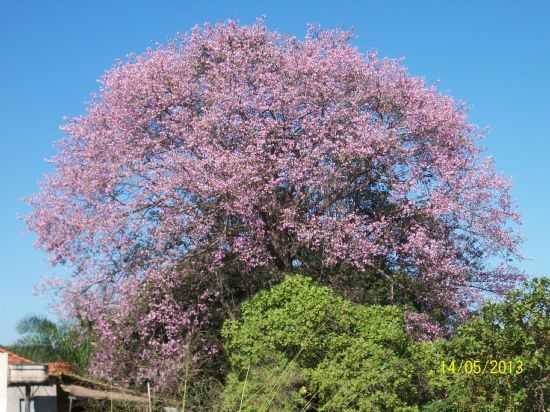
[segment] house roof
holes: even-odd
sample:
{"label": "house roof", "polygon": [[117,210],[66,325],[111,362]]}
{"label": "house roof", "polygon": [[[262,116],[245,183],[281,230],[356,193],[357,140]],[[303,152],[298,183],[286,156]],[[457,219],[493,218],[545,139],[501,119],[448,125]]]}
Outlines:
{"label": "house roof", "polygon": [[51,377],[55,379],[63,391],[79,398],[84,398],[102,400],[119,400],[132,402],[145,403],[148,401],[146,394],[118,386],[113,385],[109,383],[101,382],[88,377],[84,377],[70,373],[61,373]]}
{"label": "house roof", "polygon": [[148,403],[148,398],[144,396],[138,396],[125,392],[117,390],[106,391],[104,390],[92,389],[84,386],[60,384],[61,389],[65,392],[78,398],[102,400],[115,400],[131,402],[144,403]]}
{"label": "house roof", "polygon": [[61,361],[57,361],[59,362],[52,362],[48,363],[48,373],[51,375],[68,374],[72,372],[72,367],[70,363]]}
{"label": "house roof", "polygon": [[[52,362],[46,363],[48,366],[48,373],[51,375],[56,375],[62,373],[70,373],[72,369],[71,365],[69,363],[61,361],[56,362]],[[31,360],[18,355],[0,346],[0,353],[8,353],[8,365],[27,365],[36,363]]]}
{"label": "house roof", "polygon": [[8,355],[8,364],[11,365],[16,365],[33,364],[33,362],[32,361],[28,359],[18,355],[2,347],[0,347],[0,353],[7,353]]}
{"label": "house roof", "polygon": [[[83,398],[121,400],[142,403],[147,402],[147,398],[141,393],[82,377],[77,375],[71,374],[71,365],[65,362],[53,362],[47,364],[50,382],[58,382],[64,391],[75,396]],[[18,355],[0,346],[0,353],[8,353],[8,365],[33,365],[35,363],[28,359]]]}

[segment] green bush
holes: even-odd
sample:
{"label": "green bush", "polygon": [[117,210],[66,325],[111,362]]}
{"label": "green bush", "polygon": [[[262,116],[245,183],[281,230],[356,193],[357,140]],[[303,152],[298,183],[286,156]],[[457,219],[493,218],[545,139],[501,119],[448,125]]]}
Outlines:
{"label": "green bush", "polygon": [[224,410],[229,411],[298,411],[302,410],[333,411],[419,411],[417,406],[428,400],[431,394],[428,372],[434,370],[436,363],[424,344],[412,343],[405,331],[403,310],[395,306],[361,306],[342,299],[328,288],[317,286],[311,279],[300,276],[288,276],[282,283],[267,291],[263,291],[241,306],[243,316],[238,320],[225,322],[223,333],[231,367],[224,393]]}
{"label": "green bush", "polygon": [[[486,411],[522,411],[529,412],[546,411],[550,403],[550,281],[547,277],[533,280],[522,289],[509,293],[502,302],[486,304],[479,314],[458,328],[457,333],[446,346],[447,362],[454,360],[457,366],[467,361],[479,361],[480,367],[485,372],[477,374],[458,373],[449,375],[450,381],[447,390],[447,402],[467,410]],[[498,369],[499,363],[503,366],[501,374]],[[457,409],[439,409],[453,411]]]}
{"label": "green bush", "polygon": [[[223,393],[224,411],[338,411],[506,412],[543,412],[550,404],[550,279],[534,279],[522,289],[509,293],[500,303],[488,303],[471,319],[458,327],[451,339],[431,342],[414,342],[406,335],[403,308],[395,306],[355,305],[335,294],[331,289],[316,285],[311,279],[300,276],[287,276],[283,282],[270,290],[262,291],[241,306],[241,319],[225,322],[223,332],[225,346],[231,367]],[[491,361],[504,362],[514,373],[491,373],[495,368]],[[477,374],[464,368],[466,361],[478,363],[480,369]],[[451,372],[449,366],[454,361],[455,371]]]}

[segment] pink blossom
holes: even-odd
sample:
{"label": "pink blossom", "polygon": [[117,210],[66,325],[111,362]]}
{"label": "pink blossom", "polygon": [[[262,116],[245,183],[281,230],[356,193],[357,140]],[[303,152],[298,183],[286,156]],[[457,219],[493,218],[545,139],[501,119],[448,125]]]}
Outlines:
{"label": "pink blossom", "polygon": [[[240,295],[255,291],[258,274],[273,276],[299,267],[313,276],[341,267],[363,272],[384,269],[390,278],[395,273],[406,274],[414,281],[416,298],[425,313],[438,308],[462,317],[483,290],[503,291],[523,276],[507,263],[518,257],[517,214],[509,195],[510,183],[495,173],[492,163],[483,159],[477,143],[482,134],[466,120],[465,107],[418,78],[410,76],[398,61],[378,58],[375,52],[361,53],[349,43],[350,33],[312,29],[303,41],[268,31],[262,21],[247,27],[231,22],[200,27],[168,44],[119,63],[103,76],[100,89],[83,116],[72,119],[62,127],[67,136],[58,143],[58,153],[52,160],[56,171],[43,181],[41,191],[29,200],[33,210],[27,224],[38,236],[37,245],[49,253],[52,263],[70,265],[75,273],[63,290],[67,310],[92,322],[98,336],[95,371],[103,376],[114,375],[129,353],[122,349],[132,332],[139,343],[141,368],[128,378],[137,380],[161,373],[160,382],[172,381],[175,372],[169,365],[183,355],[181,347],[191,329],[206,321],[207,308],[178,300],[171,294],[185,282],[173,268],[184,264],[210,287],[232,281],[223,274],[240,273]],[[144,300],[144,285],[160,284],[153,300]],[[156,324],[164,330],[162,339],[153,333]]]}

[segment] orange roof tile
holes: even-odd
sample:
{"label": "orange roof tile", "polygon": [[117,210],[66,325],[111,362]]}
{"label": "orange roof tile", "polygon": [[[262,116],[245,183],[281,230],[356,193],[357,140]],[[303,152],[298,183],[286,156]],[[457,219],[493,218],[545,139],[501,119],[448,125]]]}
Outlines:
{"label": "orange roof tile", "polygon": [[[54,375],[67,374],[72,372],[72,365],[69,363],[61,361],[53,362],[47,363],[48,367],[48,375]],[[28,359],[18,355],[0,346],[0,353],[8,353],[8,365],[18,365],[33,364],[34,362]]]}
{"label": "orange roof tile", "polygon": [[8,364],[13,365],[31,364],[34,363],[30,360],[25,358],[5,349],[5,348],[0,347],[0,353],[7,353],[8,355]]}
{"label": "orange roof tile", "polygon": [[53,375],[68,374],[72,372],[72,368],[71,364],[66,362],[60,361],[56,362],[48,363],[48,374]]}

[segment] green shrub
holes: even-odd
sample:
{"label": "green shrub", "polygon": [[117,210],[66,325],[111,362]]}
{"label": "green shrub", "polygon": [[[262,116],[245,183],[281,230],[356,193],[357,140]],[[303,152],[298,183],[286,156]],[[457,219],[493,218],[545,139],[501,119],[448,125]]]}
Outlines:
{"label": "green shrub", "polygon": [[[395,306],[356,305],[336,295],[331,289],[316,285],[311,279],[300,276],[287,276],[283,282],[270,290],[262,291],[241,306],[241,319],[225,322],[223,333],[228,358],[231,366],[223,394],[224,411],[344,411],[503,412],[542,412],[550,403],[550,279],[534,279],[522,289],[509,293],[502,302],[486,304],[478,314],[460,326],[451,339],[431,342],[412,342],[405,330],[403,308]],[[491,373],[492,361],[512,362],[513,373]],[[467,361],[476,361],[483,370],[476,374],[457,369]],[[448,366],[455,361],[455,373],[442,369],[441,364]]]}
{"label": "green shrub", "polygon": [[281,354],[273,354],[269,356],[266,352],[263,362],[246,369],[244,377],[239,371],[234,369],[228,374],[223,398],[223,411],[265,411],[278,412],[302,410],[307,404],[304,393],[306,381],[302,369],[293,361],[287,361]]}
{"label": "green shrub", "polygon": [[[547,410],[550,403],[550,280],[545,278],[531,280],[523,289],[509,293],[502,303],[491,303],[484,306],[479,314],[461,326],[446,348],[448,362],[455,359],[456,365],[469,361],[478,360],[485,373],[475,374],[451,374],[447,395],[450,402],[461,407],[469,407],[465,410],[534,412]],[[499,363],[504,367],[501,374],[498,369]]]}
{"label": "green shrub", "polygon": [[231,367],[224,393],[224,407],[226,411],[297,411],[302,410],[335,411],[417,411],[431,393],[429,383],[425,376],[429,370],[433,371],[435,363],[423,345],[412,342],[405,332],[403,309],[395,306],[361,306],[342,299],[328,288],[317,286],[311,279],[300,276],[288,276],[282,283],[267,291],[263,291],[241,306],[243,316],[238,320],[225,322],[223,333]]}

